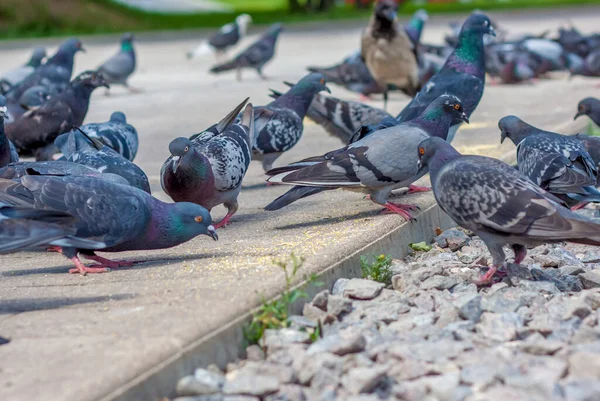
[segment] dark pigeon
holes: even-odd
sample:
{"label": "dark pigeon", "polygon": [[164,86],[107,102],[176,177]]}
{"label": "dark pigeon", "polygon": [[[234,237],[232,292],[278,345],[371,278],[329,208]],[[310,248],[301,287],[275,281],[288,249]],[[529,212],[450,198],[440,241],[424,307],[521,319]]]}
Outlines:
{"label": "dark pigeon", "polygon": [[587,115],[597,126],[600,126],[600,100],[595,98],[589,97],[580,101],[578,105],[577,112],[574,118],[575,119],[583,115]]}
{"label": "dark pigeon", "polygon": [[[410,212],[416,206],[391,203],[388,199],[391,191],[398,188],[407,187],[424,175],[426,171],[417,172],[417,146],[424,139],[430,136],[436,136],[446,139],[452,121],[458,118],[468,122],[459,99],[452,95],[442,95],[426,109],[420,117],[411,121],[377,131],[341,149],[267,172],[271,177],[268,181],[272,183],[298,185],[308,187],[316,187],[322,190],[340,188],[367,193],[373,202],[383,206],[391,212],[399,214],[407,219],[412,219]],[[308,196],[305,192],[316,193],[316,190],[295,188],[291,190],[293,195],[285,194],[267,206],[265,210],[277,210],[300,198]]]}
{"label": "dark pigeon", "polygon": [[34,155],[37,160],[50,160],[56,150],[53,144],[54,140],[58,135],[70,131],[75,126],[81,125],[87,113],[91,94],[96,88],[101,86],[108,87],[102,76],[95,71],[86,71],[77,76],[63,93],[53,96],[39,107],[30,110],[24,114],[7,127],[7,135],[14,143],[20,155]]}
{"label": "dark pigeon", "polygon": [[4,167],[10,163],[16,162],[19,160],[18,155],[15,148],[13,144],[7,137],[5,133],[5,126],[4,121],[9,117],[8,113],[8,109],[6,104],[6,100],[4,96],[0,95],[0,167]]}
{"label": "dark pigeon", "polygon": [[298,143],[303,133],[303,120],[315,95],[322,90],[330,91],[325,84],[326,80],[322,74],[312,73],[304,77],[284,94],[265,106],[254,108],[255,124],[254,159],[262,161],[264,171],[270,170],[275,160]]}
{"label": "dark pigeon", "polygon": [[[400,113],[396,118],[401,122],[407,122],[419,116],[429,105],[433,101],[443,94],[452,94],[461,99],[466,114],[469,118],[479,103],[482,96],[485,84],[485,56],[482,37],[486,34],[494,34],[490,19],[482,13],[473,13],[465,21],[459,34],[457,47],[449,57],[440,72],[433,76],[414,98]],[[453,123],[449,136],[453,138],[462,121],[458,120]]]}
{"label": "dark pigeon", "polygon": [[[589,154],[593,160],[595,164],[598,171],[600,171],[600,137],[595,136],[591,136],[583,134],[578,134],[574,137],[582,142],[586,150]],[[600,173],[596,182],[596,187],[600,186]]]}
{"label": "dark pigeon", "polygon": [[252,156],[252,145],[254,134],[254,119],[253,108],[251,104],[247,105],[240,119],[234,123],[236,118],[248,99],[246,99],[216,125],[214,130],[208,130],[198,135],[192,140],[185,138],[178,138],[172,141],[169,147],[171,155],[164,164],[161,170],[161,184],[165,192],[176,202],[186,201],[196,203],[206,208],[209,212],[216,206],[223,204],[228,210],[227,215],[215,225],[216,230],[228,224],[230,219],[236,212],[239,206],[237,199],[241,190],[242,181],[248,169]]}
{"label": "dark pigeon", "polygon": [[76,129],[68,133],[63,134],[56,138],[55,143],[56,147],[63,153],[65,160],[94,168],[104,173],[109,173],[121,176],[132,186],[151,194],[149,181],[143,170],[108,146],[96,139],[91,138],[78,129]]}
{"label": "dark pigeon", "polygon": [[223,26],[207,40],[206,40],[194,49],[190,50],[187,54],[187,58],[190,59],[204,55],[210,52],[215,52],[217,56],[224,55],[229,48],[236,45],[246,33],[249,25],[252,21],[251,15],[245,14],[241,14],[236,18],[234,22],[227,24]]}
{"label": "dark pigeon", "polygon": [[26,64],[4,74],[1,79],[3,85],[7,84],[9,88],[13,87],[21,82],[34,72],[42,63],[42,62],[46,56],[46,52],[45,48],[35,48],[29,60]]}
{"label": "dark pigeon", "polygon": [[121,112],[112,113],[108,122],[100,123],[94,123],[86,124],[80,127],[88,136],[99,140],[130,161],[134,160],[138,150],[139,142],[137,130],[132,125],[128,124],[125,114]]}
{"label": "dark pigeon", "polygon": [[65,41],[60,45],[56,53],[44,64],[39,67],[30,75],[12,88],[6,94],[7,99],[11,102],[18,101],[24,91],[33,86],[41,85],[47,87],[52,94],[56,94],[65,90],[70,82],[73,70],[75,54],[80,51],[84,51],[81,41],[73,38]]}
{"label": "dark pigeon", "polygon": [[261,78],[265,78],[262,72],[264,65],[272,59],[275,53],[275,46],[279,35],[282,29],[282,24],[273,24],[259,39],[246,49],[240,53],[230,61],[215,66],[210,69],[211,72],[216,74],[236,69],[238,81],[242,79],[242,69],[249,68],[255,69]]}
{"label": "dark pigeon", "polygon": [[419,162],[422,167],[429,169],[434,195],[439,206],[459,225],[477,234],[486,244],[493,258],[492,266],[478,282],[482,284],[490,283],[498,268],[502,266],[506,267],[504,245],[510,246],[515,254],[514,263],[519,264],[524,260],[528,248],[548,243],[567,241],[584,244],[600,245],[600,226],[560,205],[560,200],[533,183],[516,169],[496,159],[480,156],[462,156],[446,142],[437,138],[429,138],[419,145]]}
{"label": "dark pigeon", "polygon": [[576,138],[541,130],[528,124],[514,116],[502,117],[498,124],[501,132],[501,142],[508,137],[517,147],[517,154],[518,170],[537,185],[561,199],[570,207],[576,207],[584,205],[589,202],[600,202],[600,192],[595,188],[598,172],[596,165],[582,142]]}
{"label": "dark pigeon", "polygon": [[122,37],[120,50],[113,56],[104,62],[97,70],[104,78],[108,85],[120,85],[125,86],[130,92],[139,92],[139,90],[129,85],[128,82],[129,77],[133,74],[136,68],[136,53],[133,45],[134,37],[132,33],[125,33]]}
{"label": "dark pigeon", "polygon": [[[61,212],[77,217],[74,223],[76,237],[100,243],[95,247],[62,246],[61,252],[75,264],[76,268],[70,270],[69,273],[104,273],[109,268],[131,265],[133,263],[115,262],[96,255],[94,251],[111,252],[162,249],[176,246],[202,234],[218,239],[207,209],[192,203],[165,203],[138,189],[96,178],[71,176],[65,177],[35,176],[26,175],[18,182],[8,180],[0,181],[0,199],[7,203],[11,201],[15,203],[27,202],[37,210]],[[79,259],[78,254],[101,263],[93,267],[86,267]]]}

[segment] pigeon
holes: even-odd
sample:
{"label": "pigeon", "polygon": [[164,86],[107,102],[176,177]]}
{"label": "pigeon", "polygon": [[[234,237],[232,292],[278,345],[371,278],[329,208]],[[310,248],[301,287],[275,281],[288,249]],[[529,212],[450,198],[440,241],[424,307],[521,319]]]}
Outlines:
{"label": "pigeon", "polygon": [[63,42],[59,47],[56,53],[48,59],[46,63],[37,68],[33,73],[10,89],[5,95],[9,101],[18,101],[24,91],[33,86],[40,85],[46,86],[52,94],[60,93],[66,89],[71,79],[74,63],[74,57],[77,52],[85,51],[80,40],[72,38]]}
{"label": "pigeon", "polygon": [[412,43],[415,50],[419,46],[422,33],[425,24],[429,18],[427,11],[420,9],[415,12],[409,21],[404,27],[405,31]]}
{"label": "pigeon", "polygon": [[5,121],[6,124],[11,124],[18,119],[29,110],[40,106],[50,98],[50,93],[46,87],[39,85],[30,88],[23,92],[18,102],[7,102],[8,113],[8,117]]}
{"label": "pigeon", "polygon": [[[384,119],[392,117],[386,111],[358,102],[346,101],[330,96],[325,96],[319,93],[315,96],[306,114],[306,116],[321,126],[331,135],[339,139],[345,144],[349,143],[349,139],[363,126],[378,124]],[[282,93],[271,89],[271,97],[278,98]]]}
{"label": "pigeon", "polygon": [[235,46],[247,32],[248,27],[252,22],[251,16],[247,14],[241,14],[236,18],[234,22],[224,25],[214,34],[195,48],[186,53],[188,59],[192,59],[213,52],[218,56],[224,55],[229,48]]}
{"label": "pigeon", "polygon": [[53,144],[54,139],[59,135],[69,131],[75,126],[81,125],[87,113],[91,94],[95,88],[102,86],[108,87],[101,74],[94,71],[86,71],[77,76],[69,85],[63,93],[53,96],[38,108],[31,109],[7,127],[7,135],[14,143],[20,155],[34,155],[38,161],[43,160],[50,160],[56,149]]}
{"label": "pigeon", "polygon": [[[433,76],[415,97],[400,113],[396,118],[401,122],[407,122],[420,115],[429,105],[433,101],[441,95],[446,93],[455,95],[460,98],[467,117],[471,116],[482,97],[485,83],[485,55],[483,45],[483,35],[488,34],[495,35],[490,19],[486,15],[479,13],[473,13],[465,21],[459,34],[457,47],[449,57],[440,72]],[[451,141],[462,121],[456,120],[452,125],[449,135]]]}
{"label": "pigeon", "polygon": [[569,55],[569,69],[571,76],[578,76],[576,75],[591,77],[600,77],[600,48],[588,54],[585,58],[580,58],[579,56],[572,54]]}
{"label": "pigeon", "polygon": [[[430,136],[437,136],[446,139],[450,125],[456,118],[469,122],[460,100],[454,95],[442,95],[427,108],[420,117],[409,122],[376,131],[345,147],[321,156],[311,158],[267,172],[269,183],[289,184],[326,189],[342,188],[369,194],[372,201],[385,207],[388,211],[399,214],[408,220],[412,219],[410,212],[416,206],[392,203],[387,199],[392,190],[409,186],[427,172],[417,173],[417,145],[424,139]],[[292,188],[292,194],[296,195],[284,194],[267,206],[265,210],[277,210],[302,197],[304,191],[316,192],[317,190]]]}
{"label": "pigeon", "polygon": [[132,186],[151,194],[149,181],[143,170],[114,150],[100,141],[90,137],[82,130],[78,126],[76,129],[68,133],[63,134],[57,137],[54,143],[57,148],[63,153],[65,160],[94,168],[104,173],[110,173],[118,175],[122,177]]}
{"label": "pigeon", "polygon": [[39,67],[46,56],[46,52],[45,48],[35,48],[29,60],[26,64],[4,74],[1,79],[2,82],[7,84],[9,88],[16,85],[22,81],[30,75]]}
{"label": "pigeon", "polygon": [[501,133],[501,143],[508,137],[517,147],[517,156],[518,170],[535,184],[559,198],[569,207],[575,207],[582,206],[589,202],[600,202],[600,192],[595,188],[598,172],[594,161],[586,150],[584,145],[579,139],[541,130],[526,123],[517,117],[513,116],[505,116],[498,123]]}
{"label": "pigeon", "polygon": [[482,156],[462,155],[446,142],[438,138],[428,138],[420,144],[418,150],[420,167],[429,169],[433,192],[438,205],[460,226],[477,234],[485,243],[493,258],[492,266],[477,283],[484,284],[490,283],[499,267],[506,266],[503,245],[509,245],[515,253],[514,262],[519,265],[524,259],[528,248],[547,243],[567,241],[584,244],[600,245],[600,225],[561,206],[560,200],[533,183],[519,171],[499,160]]}
{"label": "pigeon", "polygon": [[418,65],[414,47],[405,31],[399,28],[397,21],[397,10],[398,6],[394,0],[381,0],[376,3],[374,12],[367,27],[362,35],[361,46],[361,53],[369,70],[375,79],[384,89],[384,108],[387,108],[388,90],[388,85],[392,85],[412,97],[417,93],[419,84],[418,77]]}
{"label": "pigeon", "polygon": [[262,79],[266,79],[262,71],[264,65],[272,59],[275,53],[275,46],[279,35],[282,30],[282,25],[278,23],[273,25],[254,43],[236,56],[230,61],[214,66],[209,71],[216,74],[236,69],[237,75],[237,80],[241,81],[243,68],[252,68],[256,70],[258,74]]}
{"label": "pigeon", "polygon": [[[139,90],[133,87],[128,84],[128,79],[134,72],[136,68],[136,56],[133,44],[134,36],[130,33],[125,33],[121,39],[121,46],[120,51],[103,63],[97,70],[104,78],[108,85],[121,85],[126,87],[131,92],[139,92]],[[106,94],[110,93],[108,88]]]}
{"label": "pigeon", "polygon": [[523,53],[517,53],[503,66],[499,72],[499,75],[503,82],[507,84],[513,84],[531,80],[535,77],[535,73],[529,65],[527,55]]}
{"label": "pigeon", "polygon": [[4,122],[9,116],[5,97],[0,94],[0,167],[4,167],[10,163],[16,162],[19,160],[18,155],[15,148],[13,144],[7,137],[5,133]]}
{"label": "pigeon", "polygon": [[114,150],[122,156],[130,161],[134,160],[138,150],[139,143],[137,130],[132,125],[128,124],[125,114],[121,112],[113,112],[108,122],[100,123],[92,123],[86,124],[80,127],[89,137],[97,139]]}
{"label": "pigeon", "polygon": [[241,190],[241,184],[252,158],[252,145],[254,133],[254,115],[252,103],[247,105],[240,120],[233,122],[248,100],[247,98],[214,127],[216,132],[209,130],[201,133],[192,140],[185,138],[177,138],[170,143],[169,148],[171,154],[161,169],[161,184],[163,189],[174,201],[179,202],[185,201],[199,204],[210,212],[215,206],[222,204],[228,209],[227,215],[218,223],[213,226],[217,229],[226,226],[239,207],[237,199]]}
{"label": "pigeon", "polygon": [[330,93],[329,89],[326,85],[326,79],[322,74],[310,73],[304,77],[284,94],[265,106],[255,107],[254,112],[255,138],[253,146],[254,160],[261,160],[265,172],[271,169],[275,160],[298,143],[303,133],[303,120],[315,95],[319,92],[324,90]]}
{"label": "pigeon", "polygon": [[[595,136],[591,136],[583,134],[576,134],[574,137],[581,141],[587,151],[594,162],[598,171],[600,171],[600,137]],[[596,187],[600,186],[600,175],[599,173],[596,183]]]}
{"label": "pigeon", "polygon": [[574,120],[583,115],[587,115],[597,126],[600,126],[600,100],[595,98],[589,97],[580,101],[578,105],[578,109],[576,114]]}
{"label": "pigeon", "polygon": [[[208,211],[199,205],[185,202],[175,203],[165,203],[136,188],[92,177],[69,176],[65,177],[39,176],[26,175],[17,182],[6,180],[0,180],[0,200],[7,204],[27,202],[36,210],[63,212],[76,217],[74,237],[96,242],[96,246],[61,246],[61,253],[72,261],[76,267],[68,272],[85,274],[105,272],[109,268],[131,265],[132,263],[116,262],[96,255],[94,251],[111,252],[162,249],[176,246],[202,234],[210,236],[215,240],[218,238]],[[78,254],[101,263],[93,267],[86,267],[79,258]]]}
{"label": "pigeon", "polygon": [[0,254],[4,254],[19,251],[30,250],[45,246],[86,247],[94,248],[104,246],[101,242],[76,237],[75,218],[71,215],[65,212],[50,210],[39,210],[25,206],[11,206],[0,203]]}

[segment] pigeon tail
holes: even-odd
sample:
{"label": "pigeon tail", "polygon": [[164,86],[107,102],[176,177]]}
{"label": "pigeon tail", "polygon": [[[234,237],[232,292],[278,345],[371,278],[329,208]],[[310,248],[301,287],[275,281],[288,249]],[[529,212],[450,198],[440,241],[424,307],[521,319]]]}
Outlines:
{"label": "pigeon tail", "polygon": [[211,68],[210,71],[212,73],[219,73],[229,71],[238,68],[238,64],[236,60],[232,60],[221,64],[219,64]]}
{"label": "pigeon tail", "polygon": [[269,211],[275,211],[280,209],[300,199],[331,189],[331,188],[314,187],[300,186],[299,185],[293,187],[288,191],[273,201],[264,208],[264,210]]}

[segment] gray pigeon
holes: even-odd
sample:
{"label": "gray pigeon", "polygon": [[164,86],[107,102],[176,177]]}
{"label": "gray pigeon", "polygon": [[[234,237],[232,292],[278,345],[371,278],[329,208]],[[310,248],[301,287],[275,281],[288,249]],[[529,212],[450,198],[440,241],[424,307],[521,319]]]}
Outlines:
{"label": "gray pigeon", "polygon": [[324,75],[316,73],[311,73],[304,77],[284,94],[268,104],[254,109],[255,123],[254,160],[261,160],[265,171],[271,170],[275,160],[298,143],[303,133],[303,120],[315,95],[322,90],[329,92]]}
{"label": "gray pigeon", "polygon": [[69,131],[75,126],[81,125],[87,113],[91,94],[96,88],[101,86],[108,87],[102,76],[95,71],[86,71],[77,76],[69,85],[63,93],[53,96],[39,107],[31,109],[6,127],[6,134],[13,141],[20,155],[34,155],[37,160],[50,160],[56,149],[53,144],[55,138],[59,135]]}
{"label": "gray pigeon", "polygon": [[47,101],[50,97],[50,93],[46,87],[39,85],[38,86],[34,86],[24,91],[18,102],[8,102],[7,104],[9,117],[5,120],[5,124],[9,125],[21,117],[29,110],[37,108]]}
{"label": "gray pigeon", "polygon": [[77,219],[67,213],[50,210],[38,210],[31,207],[17,206],[10,206],[0,203],[0,254],[4,254],[19,251],[30,250],[40,247],[52,246],[69,247],[86,247],[94,249],[104,245],[99,242],[75,237],[77,229],[73,226]]}
{"label": "gray pigeon", "polygon": [[501,133],[501,143],[508,137],[517,147],[517,154],[518,170],[537,185],[561,199],[570,207],[580,207],[589,202],[600,202],[600,192],[595,188],[598,172],[594,161],[586,150],[584,145],[579,139],[541,130],[526,123],[517,117],[513,116],[505,116],[498,123]]}
{"label": "gray pigeon", "polygon": [[235,214],[239,207],[237,199],[241,190],[242,181],[248,169],[252,156],[252,146],[254,134],[254,116],[252,103],[247,105],[240,120],[233,123],[241,110],[248,100],[247,98],[214,127],[216,131],[208,130],[199,134],[192,140],[185,138],[178,138],[172,141],[169,147],[171,155],[164,164],[161,170],[161,183],[164,191],[176,202],[185,201],[196,203],[206,208],[209,212],[216,206],[222,204],[228,209],[227,215],[214,227],[217,229],[227,225],[231,217]]}
{"label": "gray pigeon", "polygon": [[100,123],[92,123],[86,124],[80,127],[88,136],[99,140],[127,159],[133,161],[137,154],[139,143],[137,130],[132,125],[128,124],[125,114],[121,112],[112,113],[108,122]]}
{"label": "gray pigeon", "polygon": [[[413,205],[398,204],[387,201],[391,191],[398,188],[407,187],[424,175],[427,171],[417,171],[417,146],[424,139],[430,136],[436,136],[446,139],[452,120],[459,119],[468,122],[459,99],[452,95],[442,95],[426,109],[420,117],[409,122],[379,130],[343,148],[321,156],[311,158],[267,172],[270,176],[268,183],[291,184],[306,187],[316,187],[322,190],[340,188],[367,193],[372,201],[383,206],[391,212],[399,214],[408,220],[413,218],[409,212],[417,207]],[[267,206],[265,210],[277,210],[296,200],[306,196],[303,192],[317,193],[313,189],[307,188],[303,191],[296,187]]]}
{"label": "gray pigeon", "polygon": [[[129,77],[133,74],[136,68],[136,56],[133,44],[134,36],[130,33],[125,33],[122,37],[120,51],[103,63],[97,70],[98,72],[102,74],[106,82],[110,85],[120,85],[124,86],[132,92],[139,92],[139,90],[129,85],[128,82]],[[108,88],[106,93],[108,95]]]}
{"label": "gray pigeon", "polygon": [[18,155],[15,148],[13,144],[7,137],[5,133],[4,122],[9,116],[5,98],[0,94],[0,167],[3,167],[10,163],[16,162],[19,160]]}
{"label": "gray pigeon", "polygon": [[[76,267],[68,272],[85,274],[106,272],[108,268],[131,265],[133,263],[117,262],[96,255],[94,251],[111,252],[162,249],[176,246],[202,234],[218,239],[207,209],[192,203],[165,203],[138,189],[96,178],[71,176],[63,177],[39,176],[26,175],[17,182],[6,180],[0,180],[0,200],[8,204],[28,202],[33,209],[66,213],[76,217],[74,236],[98,243],[94,246],[62,246],[61,253],[72,261]],[[78,254],[101,263],[93,267],[87,267],[80,261]]]}
{"label": "gray pigeon", "polygon": [[579,116],[586,115],[598,126],[600,126],[600,100],[595,98],[589,97],[584,99],[579,102],[578,107],[577,113],[573,119],[577,119]]}
{"label": "gray pigeon", "polygon": [[16,85],[25,79],[30,75],[41,65],[43,60],[46,56],[46,52],[45,48],[35,48],[29,60],[26,64],[6,73],[2,76],[1,81],[11,87]]}
{"label": "gray pigeon", "polygon": [[126,179],[129,184],[148,193],[151,193],[149,181],[143,170],[108,146],[96,139],[91,138],[78,128],[68,133],[63,134],[57,137],[54,143],[59,150],[63,153],[65,160],[94,168],[104,173],[110,173],[118,175]]}
{"label": "gray pigeon", "polygon": [[208,39],[203,42],[198,46],[187,53],[187,58],[190,59],[205,55],[206,54],[214,51],[218,57],[226,53],[227,49],[236,45],[246,33],[249,25],[252,21],[251,15],[246,14],[242,14],[235,18],[234,22],[224,25],[214,34]]}
{"label": "gray pigeon", "polygon": [[[341,100],[332,96],[325,96],[321,94],[316,94],[306,114],[306,116],[321,126],[331,135],[341,140],[344,144],[348,143],[350,139],[360,127],[368,125],[374,125],[379,123],[386,118],[392,118],[386,111],[358,102]],[[272,97],[277,98],[282,95],[280,92],[271,89]]]}
{"label": "gray pigeon", "polygon": [[261,78],[265,79],[262,70],[265,64],[271,60],[275,53],[275,46],[279,35],[283,27],[278,23],[271,26],[259,39],[246,49],[240,53],[230,61],[215,66],[210,69],[211,72],[216,74],[232,70],[236,70],[237,74],[237,80],[240,81],[242,77],[242,69],[247,68],[251,68],[255,69]]}
{"label": "gray pigeon", "polygon": [[65,90],[70,82],[73,70],[75,54],[80,51],[84,51],[82,44],[78,39],[73,38],[65,41],[60,45],[56,53],[44,64],[38,67],[35,71],[22,81],[9,90],[5,95],[10,102],[18,101],[24,91],[33,86],[41,85],[47,87],[52,94],[56,94]]}
{"label": "gray pigeon", "polygon": [[572,76],[578,76],[576,75],[591,77],[600,77],[600,49],[596,50],[591,52],[584,58],[580,58],[579,56],[572,54],[569,55],[569,70]]}
{"label": "gray pigeon", "polygon": [[516,169],[496,159],[480,156],[462,156],[448,143],[438,138],[428,138],[418,146],[418,150],[420,167],[429,169],[434,196],[441,209],[447,213],[457,224],[477,234],[486,244],[493,258],[492,266],[477,283],[484,284],[490,283],[498,268],[505,265],[504,245],[509,245],[515,253],[514,263],[520,264],[526,256],[527,248],[549,243],[567,241],[584,244],[600,245],[600,226],[562,206],[560,200],[533,183]]}
{"label": "gray pigeon", "polygon": [[[485,55],[483,43],[483,38],[485,34],[495,35],[490,19],[486,15],[479,13],[473,13],[465,21],[458,37],[458,43],[452,54],[448,58],[442,69],[428,81],[415,97],[400,113],[396,118],[401,122],[405,122],[417,117],[428,107],[430,103],[443,94],[452,94],[461,99],[466,114],[469,118],[476,108],[483,94],[485,83]],[[458,120],[452,124],[449,138],[453,138],[462,121]]]}

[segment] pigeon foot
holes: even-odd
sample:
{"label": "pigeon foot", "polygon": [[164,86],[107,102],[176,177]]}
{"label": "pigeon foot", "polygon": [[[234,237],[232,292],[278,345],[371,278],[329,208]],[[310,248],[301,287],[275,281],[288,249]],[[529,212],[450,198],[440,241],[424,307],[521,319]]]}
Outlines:
{"label": "pigeon foot", "polygon": [[409,185],[409,189],[408,192],[409,194],[421,192],[426,192],[431,191],[431,188],[426,186]]}
{"label": "pigeon foot", "polygon": [[103,266],[108,268],[112,268],[127,267],[133,266],[134,263],[129,261],[113,261],[109,259],[96,255],[82,255],[87,259],[95,261],[99,263]]}
{"label": "pigeon foot", "polygon": [[475,280],[472,282],[478,286],[486,286],[492,283],[493,277],[496,275],[501,276],[506,275],[506,273],[498,271],[498,267],[494,266],[491,266],[487,272],[483,275],[481,276],[479,280]]}
{"label": "pigeon foot", "polygon": [[398,214],[405,218],[406,220],[410,221],[415,219],[410,213],[410,211],[417,210],[420,208],[415,205],[405,204],[393,203],[388,201],[385,205],[384,213],[386,212]]}
{"label": "pigeon foot", "polygon": [[84,276],[88,273],[92,274],[109,272],[111,268],[103,267],[89,267],[85,266],[77,256],[70,259],[76,267],[76,268],[68,270],[70,274],[79,273]]}
{"label": "pigeon foot", "polygon": [[225,227],[230,224],[230,221],[229,221],[233,215],[234,214],[227,214],[221,221],[213,225],[215,229],[221,229],[219,228]]}
{"label": "pigeon foot", "polygon": [[50,246],[46,248],[47,253],[48,252],[55,252],[63,254],[62,253],[62,247],[58,246]]}
{"label": "pigeon foot", "polygon": [[359,97],[359,101],[362,102],[366,102],[371,100],[370,96],[362,94],[360,94]]}

